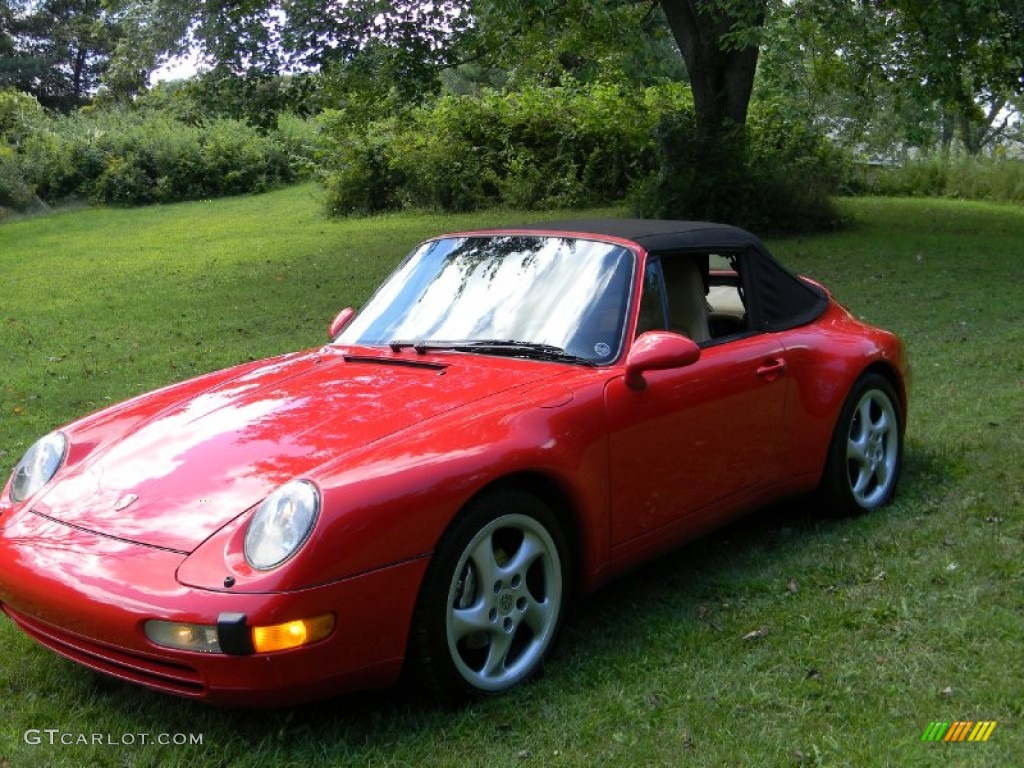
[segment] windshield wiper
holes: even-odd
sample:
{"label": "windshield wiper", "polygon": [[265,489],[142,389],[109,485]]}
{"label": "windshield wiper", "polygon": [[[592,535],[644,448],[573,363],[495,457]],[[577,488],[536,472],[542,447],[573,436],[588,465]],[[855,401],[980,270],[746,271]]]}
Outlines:
{"label": "windshield wiper", "polygon": [[590,366],[594,365],[593,361],[572,354],[559,347],[553,345],[515,340],[497,340],[447,341],[422,340],[410,341],[396,340],[389,342],[390,349],[397,352],[404,348],[411,348],[421,355],[429,351],[453,351],[500,355],[571,363]]}
{"label": "windshield wiper", "polygon": [[584,365],[594,365],[593,361],[570,353],[558,346],[547,344],[514,340],[479,340],[481,341],[466,342],[465,347],[474,351],[493,354],[505,354],[512,356],[576,363]]}

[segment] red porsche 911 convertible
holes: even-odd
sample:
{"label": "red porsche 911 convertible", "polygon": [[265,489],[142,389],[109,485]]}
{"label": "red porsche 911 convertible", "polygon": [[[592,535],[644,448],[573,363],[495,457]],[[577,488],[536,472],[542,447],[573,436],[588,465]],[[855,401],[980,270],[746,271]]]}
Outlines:
{"label": "red porsche 911 convertible", "polygon": [[726,225],[609,219],[444,235],[418,246],[358,314],[347,308],[333,321],[327,346],[211,373],[94,413],[38,440],[16,467],[0,498],[0,605],[14,623],[42,645],[95,670],[164,692],[232,706],[282,705],[395,682],[405,667],[441,697],[456,700],[506,691],[536,674],[554,644],[572,596],[774,499],[815,491],[828,510],[849,515],[890,501],[900,472],[910,370],[898,337],[857,320],[822,287],[781,267],[754,235]]}

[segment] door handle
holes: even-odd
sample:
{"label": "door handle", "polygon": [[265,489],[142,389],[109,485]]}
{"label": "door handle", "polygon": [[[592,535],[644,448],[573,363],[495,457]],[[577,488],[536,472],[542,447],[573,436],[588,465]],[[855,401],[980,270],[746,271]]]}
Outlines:
{"label": "door handle", "polygon": [[761,366],[756,369],[756,374],[768,381],[773,381],[783,374],[787,367],[786,361],[781,358],[771,358],[764,361]]}

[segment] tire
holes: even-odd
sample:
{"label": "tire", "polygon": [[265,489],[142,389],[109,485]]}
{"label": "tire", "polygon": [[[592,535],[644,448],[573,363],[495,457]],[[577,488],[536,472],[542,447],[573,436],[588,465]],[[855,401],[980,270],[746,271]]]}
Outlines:
{"label": "tire", "polygon": [[478,697],[503,693],[538,674],[558,635],[568,602],[570,573],[564,536],[556,517],[542,500],[518,488],[495,490],[470,502],[441,539],[425,575],[414,614],[410,648],[415,672],[420,682],[445,702],[459,704]]}
{"label": "tire", "polygon": [[877,373],[868,373],[857,380],[844,403],[830,446],[819,495],[828,513],[839,516],[858,515],[883,506],[892,500],[902,466],[903,450],[903,422],[899,398],[888,380]]}

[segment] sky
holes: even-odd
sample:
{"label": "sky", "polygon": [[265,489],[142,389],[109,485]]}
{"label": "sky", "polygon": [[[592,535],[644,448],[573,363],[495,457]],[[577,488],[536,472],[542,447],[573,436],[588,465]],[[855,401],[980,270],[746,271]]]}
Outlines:
{"label": "sky", "polygon": [[150,84],[154,85],[160,82],[190,78],[197,73],[199,65],[199,57],[197,52],[193,51],[184,56],[171,58],[168,62],[154,70],[150,76]]}

